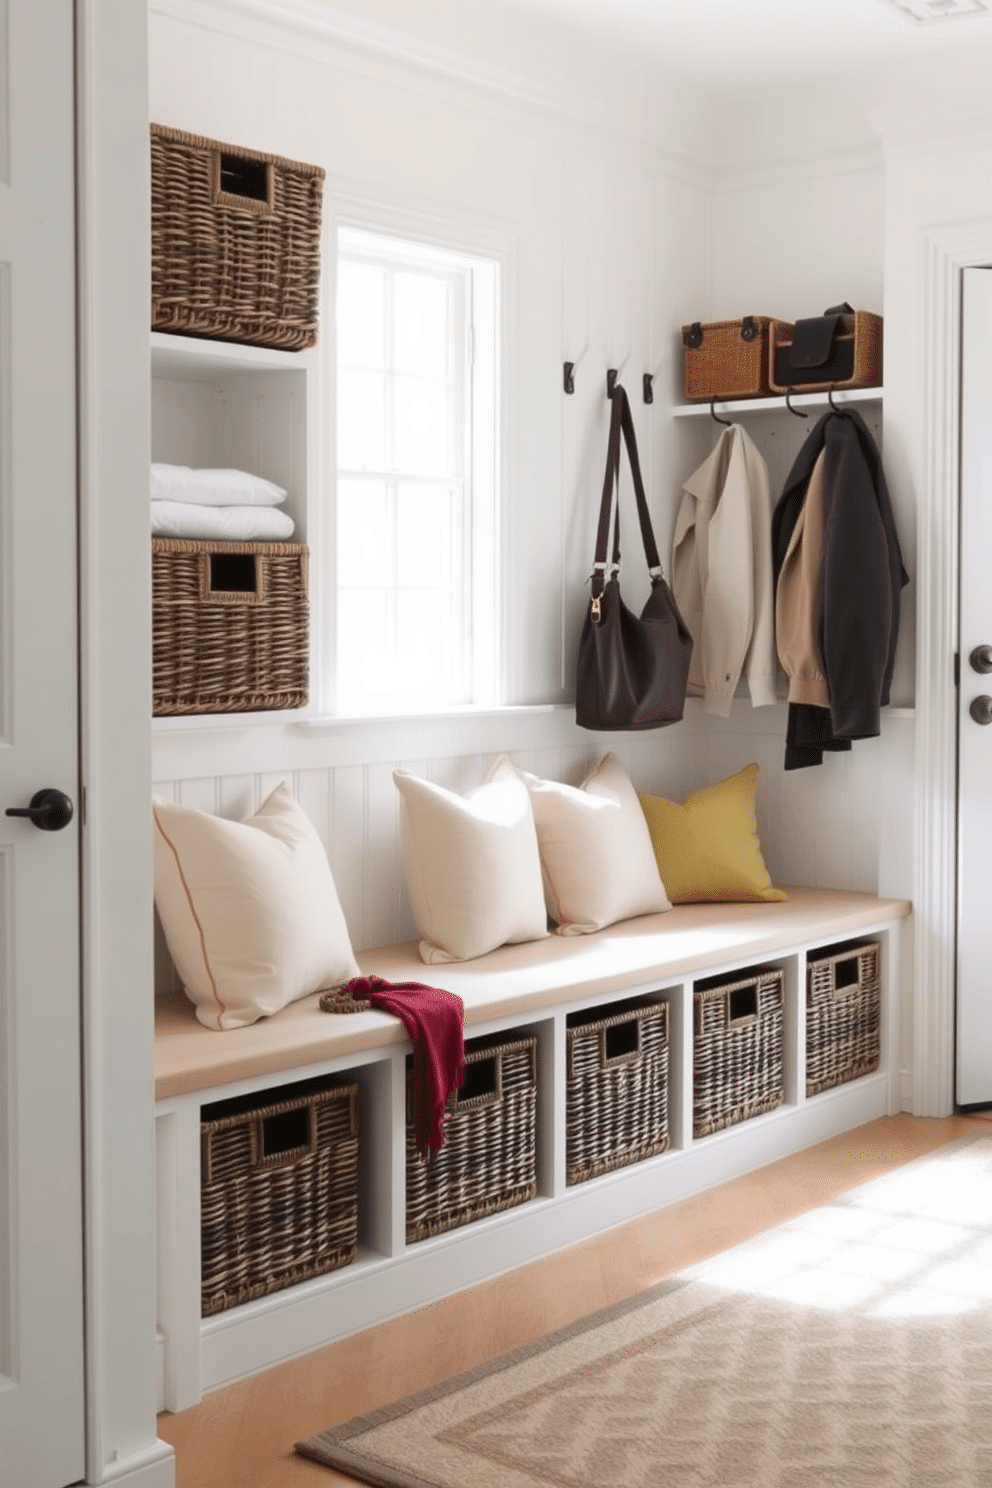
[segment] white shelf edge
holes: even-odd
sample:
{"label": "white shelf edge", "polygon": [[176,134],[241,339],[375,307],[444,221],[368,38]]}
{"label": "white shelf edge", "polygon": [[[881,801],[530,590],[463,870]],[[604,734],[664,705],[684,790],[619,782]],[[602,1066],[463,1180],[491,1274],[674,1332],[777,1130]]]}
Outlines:
{"label": "white shelf edge", "polygon": [[[727,400],[715,399],[713,404],[721,413],[780,411],[786,410],[785,397],[777,395],[769,397]],[[839,406],[849,402],[882,402],[883,388],[834,390],[834,402]],[[671,409],[672,416],[677,418],[710,415],[710,402],[706,400],[697,403],[673,405]],[[829,394],[825,392],[792,394],[790,401],[793,407],[828,406]]]}
{"label": "white shelf edge", "polygon": [[279,370],[303,370],[313,362],[312,348],[297,351],[162,332],[151,331],[150,348],[154,375],[191,378],[213,376],[227,372]]}

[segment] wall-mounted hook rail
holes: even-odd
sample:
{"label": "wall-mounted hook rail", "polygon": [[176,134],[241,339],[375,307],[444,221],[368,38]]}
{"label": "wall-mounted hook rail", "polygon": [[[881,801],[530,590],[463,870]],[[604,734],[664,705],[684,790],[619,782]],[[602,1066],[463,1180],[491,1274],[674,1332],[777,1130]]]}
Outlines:
{"label": "wall-mounted hook rail", "polygon": [[589,348],[588,338],[578,356],[574,361],[565,361],[563,365],[563,386],[566,394],[574,394],[575,390],[574,373],[584,358]]}
{"label": "wall-mounted hook rail", "polygon": [[608,370],[607,375],[607,396],[612,399],[614,390],[619,379],[630,358],[631,352],[629,348],[618,368]]}
{"label": "wall-mounted hook rail", "polygon": [[668,360],[667,354],[659,362],[652,372],[647,372],[642,375],[643,400],[645,404],[652,404],[654,400],[653,393],[653,383]]}

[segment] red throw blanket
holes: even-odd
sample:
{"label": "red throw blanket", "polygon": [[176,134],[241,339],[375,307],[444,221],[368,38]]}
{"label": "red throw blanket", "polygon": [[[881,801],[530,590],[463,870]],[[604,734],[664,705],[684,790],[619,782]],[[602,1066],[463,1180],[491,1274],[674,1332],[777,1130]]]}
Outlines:
{"label": "red throw blanket", "polygon": [[446,1104],[449,1094],[461,1085],[464,1072],[463,1003],[455,993],[413,982],[391,983],[375,975],[355,977],[341,988],[354,998],[367,1000],[376,1008],[403,1019],[413,1047],[414,1067],[414,1131],[418,1152],[425,1161],[437,1154],[444,1141]]}

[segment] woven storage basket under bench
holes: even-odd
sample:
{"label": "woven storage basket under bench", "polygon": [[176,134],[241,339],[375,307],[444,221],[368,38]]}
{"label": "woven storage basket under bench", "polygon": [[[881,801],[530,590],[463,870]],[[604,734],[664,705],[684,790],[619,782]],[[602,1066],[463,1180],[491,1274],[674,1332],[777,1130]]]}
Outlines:
{"label": "woven storage basket under bench", "polygon": [[305,545],[275,542],[236,542],[167,538],[152,538],[153,713],[157,715],[199,714],[297,708],[307,704],[309,655],[308,551]]}
{"label": "woven storage basket under bench", "polygon": [[311,347],[317,339],[320,274],[320,227],[324,170],[317,167],[151,124],[151,227],[152,329],[294,350]]}
{"label": "woven storage basket under bench", "polygon": [[784,1099],[784,974],[780,968],[763,967],[739,973],[735,979],[715,978],[697,982],[694,987],[693,1092],[693,1135],[698,1138],[776,1108]]}
{"label": "woven storage basket under bench", "polygon": [[537,1040],[535,1036],[513,1037],[502,1033],[465,1042],[465,1076],[460,1090],[448,1100],[444,1142],[436,1156],[426,1163],[418,1156],[414,1136],[412,1055],[407,1060],[406,1172],[406,1242],[415,1242],[520,1204],[536,1196],[536,1142]]}
{"label": "woven storage basket under bench", "polygon": [[879,942],[875,941],[855,941],[828,948],[807,959],[806,1046],[806,1092],[809,1097],[877,1070],[880,1062],[881,987]]}
{"label": "woven storage basket under bench", "polygon": [[567,1016],[566,1126],[566,1183],[572,1185],[663,1152],[669,1147],[668,1095],[669,1073],[669,1009],[666,1001],[636,999]]}
{"label": "woven storage basket under bench", "polygon": [[358,1252],[358,1084],[323,1077],[203,1106],[201,1112],[201,1312],[205,1317],[351,1263]]}

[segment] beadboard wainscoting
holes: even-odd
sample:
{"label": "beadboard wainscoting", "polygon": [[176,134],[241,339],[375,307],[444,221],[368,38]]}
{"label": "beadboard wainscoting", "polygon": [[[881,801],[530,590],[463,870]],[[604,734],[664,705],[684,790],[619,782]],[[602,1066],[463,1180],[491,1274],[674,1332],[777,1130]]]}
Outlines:
{"label": "beadboard wainscoting", "polygon": [[[249,714],[203,721],[164,721],[154,733],[153,774],[157,795],[236,820],[250,814],[280,781],[287,780],[326,844],[343,909],[357,950],[416,938],[406,894],[399,838],[399,801],[391,773],[400,767],[454,791],[465,792],[482,782],[492,762],[503,752],[535,774],[576,784],[603,753],[613,749],[639,790],[680,798],[756,760],[762,770],[758,796],[759,827],[768,867],[776,881],[908,896],[912,861],[913,714],[896,708],[884,713],[882,738],[858,743],[849,754],[829,755],[822,767],[794,772],[783,771],[786,704],[755,710],[740,697],[729,720],[714,719],[690,698],[683,722],[665,729],[623,734],[596,734],[577,728],[571,706],[508,709],[473,715],[364,721],[276,721]],[[174,990],[175,974],[159,932],[157,939],[156,991]]]}

